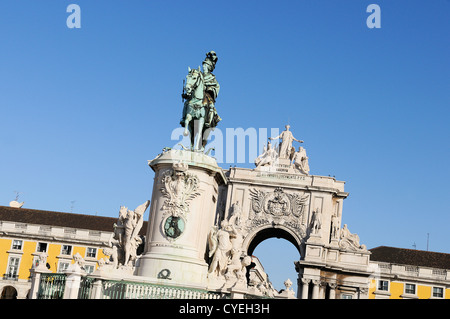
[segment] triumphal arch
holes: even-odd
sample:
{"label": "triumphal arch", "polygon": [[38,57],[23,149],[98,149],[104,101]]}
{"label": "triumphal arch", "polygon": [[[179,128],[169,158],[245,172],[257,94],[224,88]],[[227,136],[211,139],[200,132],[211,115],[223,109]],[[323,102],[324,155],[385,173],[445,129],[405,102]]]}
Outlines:
{"label": "triumphal arch", "polygon": [[[269,141],[263,153],[255,161],[255,169],[233,167],[227,171],[226,203],[220,219],[233,220],[243,237],[241,249],[245,254],[251,256],[256,246],[267,238],[275,237],[287,239],[298,249],[301,259],[294,263],[298,274],[298,298],[337,298],[347,294],[353,297],[367,298],[369,269],[369,253],[364,245],[361,245],[358,235],[350,232],[347,225],[342,225],[343,200],[349,195],[344,189],[345,182],[336,180],[335,177],[311,175],[306,150],[301,146],[295,149],[288,135],[292,135],[288,125],[283,133],[286,137],[273,147]],[[283,143],[288,144],[284,148]]]}
{"label": "triumphal arch", "polygon": [[[269,137],[263,151],[255,160],[252,168],[233,167],[226,170],[221,168],[207,150],[208,133],[220,123],[217,101],[220,87],[213,72],[218,59],[216,52],[207,52],[201,68],[189,69],[182,95],[183,103],[180,123],[185,129],[184,134],[190,137],[190,145],[182,145],[180,149],[167,148],[147,163],[155,174],[151,199],[132,211],[122,206],[109,249],[103,251],[109,258],[99,261],[99,267],[91,276],[96,284],[90,294],[98,298],[114,291],[127,294],[127,298],[159,298],[166,293],[172,296],[230,296],[235,299],[256,296],[267,296],[276,298],[331,299],[349,296],[353,298],[367,298],[369,283],[369,253],[356,234],[350,232],[347,225],[342,225],[343,203],[348,194],[344,189],[344,182],[329,176],[311,175],[307,152],[302,140],[295,137],[288,124],[278,136]],[[298,293],[296,297],[290,288],[291,282],[286,282],[286,291],[272,291],[269,283],[262,281],[256,283],[249,280],[249,273],[255,265],[252,254],[258,244],[270,237],[285,238],[298,249],[301,258],[296,262]],[[143,214],[148,207],[150,213],[145,239],[138,235],[143,223]],[[72,272],[81,271],[82,260],[79,255]],[[143,246],[143,253],[137,253],[137,248]]]}

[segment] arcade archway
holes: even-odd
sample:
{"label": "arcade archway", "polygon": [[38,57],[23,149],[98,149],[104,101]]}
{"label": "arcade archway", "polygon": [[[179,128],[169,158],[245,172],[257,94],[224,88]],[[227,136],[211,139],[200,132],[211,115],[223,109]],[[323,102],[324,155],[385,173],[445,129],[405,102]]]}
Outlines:
{"label": "arcade archway", "polygon": [[17,299],[17,290],[12,286],[4,286],[1,292],[0,299]]}

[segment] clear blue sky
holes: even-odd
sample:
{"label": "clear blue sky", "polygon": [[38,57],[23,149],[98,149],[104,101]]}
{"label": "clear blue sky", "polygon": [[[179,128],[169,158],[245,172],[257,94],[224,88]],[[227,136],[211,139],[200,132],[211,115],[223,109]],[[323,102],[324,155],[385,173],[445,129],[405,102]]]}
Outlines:
{"label": "clear blue sky", "polygon": [[[116,217],[122,204],[134,208],[151,197],[154,172],[146,165],[166,146],[173,146],[170,136],[181,116],[181,85],[189,67],[199,67],[207,51],[215,50],[220,58],[214,72],[221,86],[217,107],[222,118],[219,128],[283,128],[288,120],[295,136],[303,140],[310,159],[311,175],[332,175],[345,182],[350,196],[344,201],[343,222],[370,248],[383,245],[426,250],[428,232],[430,250],[450,253],[449,226],[450,168],[450,124],[450,1],[317,0],[313,1],[206,1],[2,0],[0,4],[0,115],[0,205],[8,205],[18,190],[26,208],[61,211],[72,211],[79,213]],[[81,29],[68,29],[66,7],[73,2],[81,7]],[[373,2],[381,7],[381,29],[368,29],[366,7]],[[296,249],[287,241],[271,240],[260,244],[273,257],[275,252]],[[279,278],[268,270],[274,284],[281,289],[285,273]],[[256,249],[264,263],[264,252]],[[268,269],[272,266],[270,260],[263,264]],[[235,163],[222,163],[224,169]],[[240,166],[253,167],[249,162]],[[292,253],[288,265],[292,268]]]}

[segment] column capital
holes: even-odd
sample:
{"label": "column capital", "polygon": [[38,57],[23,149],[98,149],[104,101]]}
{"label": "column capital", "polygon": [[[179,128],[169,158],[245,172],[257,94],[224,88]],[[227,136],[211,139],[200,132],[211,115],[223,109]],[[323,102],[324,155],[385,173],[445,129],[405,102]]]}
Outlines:
{"label": "column capital", "polygon": [[311,279],[307,278],[301,278],[300,280],[302,284],[309,284],[311,281]]}
{"label": "column capital", "polygon": [[314,285],[320,285],[321,281],[317,279],[313,279],[312,282]]}
{"label": "column capital", "polygon": [[328,283],[329,287],[332,289],[336,289],[337,287],[337,283]]}

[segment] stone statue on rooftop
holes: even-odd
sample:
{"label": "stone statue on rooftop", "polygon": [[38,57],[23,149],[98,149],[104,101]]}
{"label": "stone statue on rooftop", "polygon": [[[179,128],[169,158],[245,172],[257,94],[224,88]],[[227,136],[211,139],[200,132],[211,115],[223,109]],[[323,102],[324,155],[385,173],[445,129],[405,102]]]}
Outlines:
{"label": "stone statue on rooftop", "polygon": [[215,128],[221,119],[215,107],[215,102],[219,92],[220,86],[212,72],[215,68],[218,58],[214,50],[207,53],[202,65],[203,67],[203,73],[200,68],[196,69],[188,68],[188,73],[183,89],[182,97],[184,104],[182,115],[180,122],[181,126],[185,128],[184,133],[185,136],[190,135],[191,145],[191,150],[203,152],[205,147],[210,130]]}
{"label": "stone statue on rooftop", "polygon": [[265,146],[262,154],[258,156],[255,160],[256,169],[257,168],[261,166],[271,165],[278,159],[278,155],[276,151],[272,146],[272,145],[269,140],[268,144],[267,142],[267,147]]}
{"label": "stone statue on rooftop", "polygon": [[285,126],[286,130],[282,132],[281,133],[281,134],[276,137],[269,137],[270,140],[279,139],[281,139],[280,147],[279,148],[279,158],[284,159],[289,159],[291,154],[293,141],[296,141],[300,143],[304,142],[295,138],[290,130],[290,125]]}
{"label": "stone statue on rooftop", "polygon": [[297,149],[299,150],[293,154],[292,158],[292,162],[294,162],[294,167],[304,174],[308,175],[310,170],[308,160],[308,158],[306,154],[306,150],[301,146]]}
{"label": "stone statue on rooftop", "polygon": [[340,231],[340,236],[339,247],[346,250],[366,251],[367,249],[365,245],[361,245],[359,236],[356,234],[352,234],[349,230],[346,223],[343,227]]}

